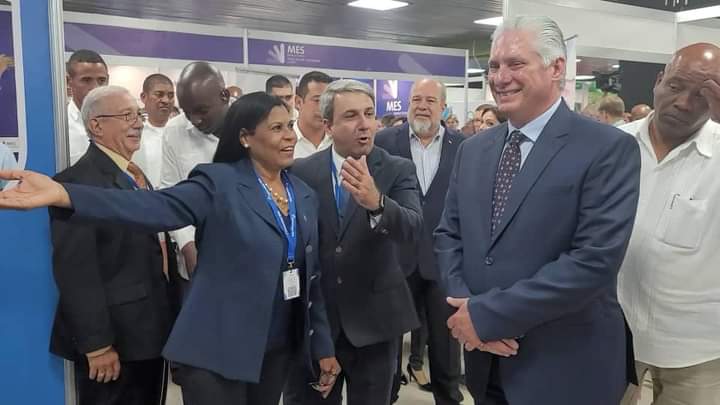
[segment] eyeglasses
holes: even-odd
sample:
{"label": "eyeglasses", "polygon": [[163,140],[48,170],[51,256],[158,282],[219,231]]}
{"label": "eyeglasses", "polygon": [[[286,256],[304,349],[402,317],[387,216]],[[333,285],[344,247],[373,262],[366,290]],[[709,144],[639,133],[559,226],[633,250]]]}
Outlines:
{"label": "eyeglasses", "polygon": [[94,119],[101,118],[119,118],[123,120],[132,123],[137,121],[140,116],[142,115],[138,112],[132,111],[134,112],[130,112],[122,114],[113,114],[99,115],[95,117],[94,118]]}

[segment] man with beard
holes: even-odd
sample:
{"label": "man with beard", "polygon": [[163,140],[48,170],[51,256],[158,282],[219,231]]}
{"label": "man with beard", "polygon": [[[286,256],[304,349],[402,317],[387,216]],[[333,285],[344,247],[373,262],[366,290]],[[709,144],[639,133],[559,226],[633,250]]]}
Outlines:
{"label": "man with beard", "polygon": [[[460,365],[460,345],[450,334],[446,324],[447,320],[453,313],[452,308],[446,301],[433,251],[432,233],[437,226],[443,210],[453,164],[457,150],[464,138],[461,134],[442,125],[441,116],[446,104],[446,87],[440,82],[429,78],[415,81],[411,90],[408,123],[381,131],[376,138],[376,145],[395,155],[412,160],[415,164],[419,187],[419,195],[423,209],[424,229],[417,242],[404,245],[399,251],[399,258],[411,289],[419,318],[423,326],[413,331],[411,341],[411,353],[407,370],[411,378],[430,389],[437,405],[458,404],[464,399],[459,388],[461,372]],[[429,383],[423,369],[423,360],[426,342],[428,347],[430,375]]]}

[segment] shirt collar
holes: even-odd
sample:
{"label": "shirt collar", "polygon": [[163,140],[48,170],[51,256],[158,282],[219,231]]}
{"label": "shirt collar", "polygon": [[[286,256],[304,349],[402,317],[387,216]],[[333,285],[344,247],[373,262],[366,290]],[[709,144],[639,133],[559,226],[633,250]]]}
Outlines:
{"label": "shirt collar", "polygon": [[331,149],[333,163],[335,167],[337,175],[338,178],[342,177],[341,174],[341,170],[342,166],[346,159],[346,157],[343,157],[339,155],[336,151],[334,146],[332,146]]}
{"label": "shirt collar", "polygon": [[80,114],[81,114],[75,102],[71,99],[69,103],[68,104],[68,113],[70,117],[73,121],[77,121],[81,120]]}
{"label": "shirt collar", "polygon": [[[706,123],[695,133],[682,144],[675,149],[679,152],[693,146],[699,154],[707,158],[712,158],[713,154],[713,147],[716,136],[720,135],[720,126],[709,119]],[[653,147],[649,132],[649,125],[655,113],[653,110],[648,116],[643,119],[637,128],[636,136],[649,148],[652,150]]]}
{"label": "shirt collar", "polygon": [[[443,125],[439,125],[439,129],[434,137],[432,142],[442,142],[443,138],[445,134],[445,128]],[[412,125],[409,125],[409,135],[411,140],[415,139],[419,141],[419,138],[415,133],[412,127]]]}
{"label": "shirt collar", "polygon": [[[299,125],[296,121],[293,127],[298,139],[298,142],[302,141],[312,143],[312,142],[307,139],[300,130]],[[325,143],[329,141],[329,137],[327,133],[325,133],[319,145],[321,146],[325,144]]]}
{"label": "shirt collar", "polygon": [[514,127],[508,119],[508,134],[510,134],[517,129],[531,141],[535,143],[541,134],[547,124],[559,107],[562,100],[561,96],[551,107],[542,114],[525,125],[523,127],[519,128]]}
{"label": "shirt collar", "polygon": [[128,173],[129,161],[119,154],[102,145],[98,143],[94,144],[103,152],[124,172]]}
{"label": "shirt collar", "polygon": [[187,117],[183,116],[183,119],[186,121],[185,128],[187,131],[198,136],[206,137],[211,139],[216,138],[214,139],[219,139],[219,135],[217,136],[216,137],[213,133],[207,134],[197,129]]}

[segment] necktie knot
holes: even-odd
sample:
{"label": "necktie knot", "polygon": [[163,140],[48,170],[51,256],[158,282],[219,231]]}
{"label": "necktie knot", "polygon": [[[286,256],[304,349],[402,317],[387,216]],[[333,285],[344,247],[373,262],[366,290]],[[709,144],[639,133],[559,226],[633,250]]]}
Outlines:
{"label": "necktie knot", "polygon": [[138,188],[143,189],[148,189],[147,183],[145,179],[145,176],[141,168],[131,161],[128,164],[127,170],[132,176]]}
{"label": "necktie knot", "polygon": [[508,142],[509,147],[510,146],[518,146],[524,142],[526,138],[524,134],[520,131],[519,130],[515,130],[510,134]]}

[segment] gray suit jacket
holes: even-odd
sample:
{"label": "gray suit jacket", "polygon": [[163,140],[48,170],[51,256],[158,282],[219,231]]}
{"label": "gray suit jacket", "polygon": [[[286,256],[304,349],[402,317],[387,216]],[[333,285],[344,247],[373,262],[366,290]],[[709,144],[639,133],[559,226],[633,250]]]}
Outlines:
{"label": "gray suit jacket", "polygon": [[413,240],[422,230],[422,220],[414,165],[405,159],[389,155],[385,150],[375,147],[367,157],[368,166],[380,192],[386,195],[384,212],[380,223],[372,230],[367,211],[357,205],[350,196],[343,221],[339,224],[333,189],[331,169],[332,150],[328,149],[296,162],[291,171],[313,188],[318,195],[320,207],[319,226],[320,248],[320,263],[323,270],[322,286],[333,336],[336,340],[342,330],[354,346],[361,347],[397,338],[419,325],[410,292],[396,255],[396,244]]}

